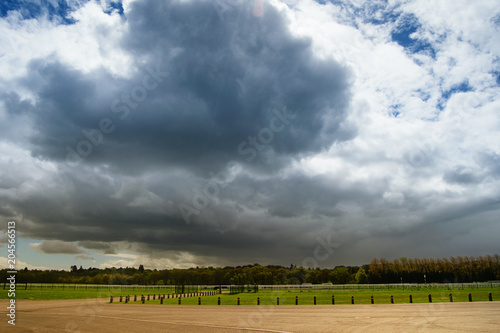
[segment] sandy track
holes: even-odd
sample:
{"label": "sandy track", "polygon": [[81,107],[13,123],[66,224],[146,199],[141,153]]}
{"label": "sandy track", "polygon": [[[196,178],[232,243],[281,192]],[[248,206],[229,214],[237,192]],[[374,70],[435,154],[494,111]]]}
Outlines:
{"label": "sandy track", "polygon": [[42,301],[17,301],[16,326],[7,324],[7,300],[0,300],[0,332],[73,332],[77,333],[90,332],[194,332],[198,333],[221,332],[294,332],[298,333],[315,332],[500,332],[500,302],[453,303],[368,305],[268,306],[211,306],[119,304],[107,304],[107,299],[92,299],[88,300]]}

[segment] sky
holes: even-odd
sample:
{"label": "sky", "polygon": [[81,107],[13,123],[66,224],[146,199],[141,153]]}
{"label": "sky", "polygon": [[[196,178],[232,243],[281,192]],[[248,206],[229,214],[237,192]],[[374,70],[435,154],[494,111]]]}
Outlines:
{"label": "sky", "polygon": [[139,267],[159,269],[255,264],[332,268],[338,265],[362,265],[374,258],[476,256],[500,253],[500,6],[497,1],[343,0],[160,0],[101,0],[11,0],[0,3],[0,252],[0,268],[7,265],[7,222],[16,221],[17,268],[68,269],[72,265],[87,267]]}

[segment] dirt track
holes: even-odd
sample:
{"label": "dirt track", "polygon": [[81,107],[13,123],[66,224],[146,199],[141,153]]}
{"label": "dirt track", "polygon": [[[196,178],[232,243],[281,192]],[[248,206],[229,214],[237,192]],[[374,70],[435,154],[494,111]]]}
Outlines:
{"label": "dirt track", "polygon": [[0,300],[0,332],[139,332],[143,333],[162,332],[194,332],[198,333],[213,332],[387,332],[500,332],[500,302],[454,303],[367,305],[271,306],[210,306],[119,304],[107,304],[105,299],[93,300],[41,301],[17,301],[16,326],[7,324],[7,300]]}

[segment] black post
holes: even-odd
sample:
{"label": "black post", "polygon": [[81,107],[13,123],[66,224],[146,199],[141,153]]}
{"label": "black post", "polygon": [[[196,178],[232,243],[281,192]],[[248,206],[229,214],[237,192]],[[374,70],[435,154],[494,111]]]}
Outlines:
{"label": "black post", "polygon": [[222,304],[221,303],[220,297],[218,297],[218,305]]}
{"label": "black post", "polygon": [[257,297],[257,305],[260,305],[260,299],[261,298]]}
{"label": "black post", "polygon": [[178,304],[181,305],[181,297],[179,297],[178,300]]}
{"label": "black post", "polygon": [[198,305],[201,305],[201,297],[198,297]]}
{"label": "black post", "polygon": [[351,296],[351,304],[354,304],[354,296]]}
{"label": "black post", "polygon": [[240,299],[238,296],[237,301],[237,305],[240,305]]}
{"label": "black post", "polygon": [[469,302],[472,302],[472,296],[470,292],[468,295],[468,298]]}
{"label": "black post", "polygon": [[336,304],[335,303],[335,299],[333,294],[332,296],[332,305]]}
{"label": "black post", "polygon": [[409,295],[409,302],[412,303],[413,303],[412,296],[413,295]]}
{"label": "black post", "polygon": [[113,296],[110,296],[110,303],[113,303]]}
{"label": "black post", "polygon": [[314,296],[314,305],[316,305],[316,296]]}
{"label": "black post", "polygon": [[450,302],[453,302],[453,298],[451,293],[450,292],[449,297]]}
{"label": "black post", "polygon": [[371,296],[371,304],[374,304],[374,296]]}
{"label": "black post", "polygon": [[125,296],[125,304],[129,303],[128,302],[128,296]]}
{"label": "black post", "polygon": [[134,302],[138,301],[137,300],[137,295],[134,295]]}
{"label": "black post", "polygon": [[277,305],[279,305],[279,297],[277,297]]}
{"label": "black post", "polygon": [[492,293],[490,293],[488,294],[489,300],[489,301],[493,301],[492,298]]}
{"label": "black post", "polygon": [[122,296],[120,296],[120,301],[118,302],[122,302]]}
{"label": "black post", "polygon": [[141,300],[143,305],[145,303],[145,299],[144,295],[141,295]]}
{"label": "black post", "polygon": [[298,296],[296,296],[295,303],[295,305],[298,305]]}
{"label": "black post", "polygon": [[395,304],[394,303],[393,295],[390,296],[391,302],[391,304]]}
{"label": "black post", "polygon": [[432,298],[431,294],[428,294],[428,297],[429,303],[432,303]]}
{"label": "black post", "polygon": [[160,304],[163,304],[164,298],[162,297],[160,297]]}

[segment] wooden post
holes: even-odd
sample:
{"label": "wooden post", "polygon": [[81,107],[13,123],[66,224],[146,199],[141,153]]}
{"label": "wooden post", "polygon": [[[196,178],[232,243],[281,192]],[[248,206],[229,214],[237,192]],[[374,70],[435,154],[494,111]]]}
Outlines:
{"label": "wooden post", "polygon": [[240,305],[240,299],[238,296],[237,301],[237,305]]}
{"label": "wooden post", "polygon": [[374,296],[371,296],[371,304],[374,304]]}
{"label": "wooden post", "polygon": [[393,295],[390,296],[391,304],[395,304],[394,303]]}
{"label": "wooden post", "polygon": [[257,297],[257,305],[260,305],[260,299],[261,298]]}
{"label": "wooden post", "polygon": [[222,304],[221,303],[220,297],[218,297],[218,305]]}
{"label": "wooden post", "polygon": [[137,295],[134,295],[134,302],[138,301],[137,300]]}
{"label": "wooden post", "polygon": [[468,298],[469,302],[472,302],[472,296],[470,292],[468,295]]}
{"label": "wooden post", "polygon": [[125,296],[125,304],[129,303],[128,302],[128,296]]}
{"label": "wooden post", "polygon": [[122,302],[122,296],[120,296],[120,301],[118,302]]}
{"label": "wooden post", "polygon": [[143,305],[145,303],[145,299],[144,295],[141,295],[141,300]]}
{"label": "wooden post", "polygon": [[490,292],[488,295],[489,301],[493,301],[492,297],[492,293]]}
{"label": "wooden post", "polygon": [[316,305],[316,296],[314,296],[314,305]]}
{"label": "wooden post", "polygon": [[160,297],[160,304],[163,304],[164,298],[162,297]]}
{"label": "wooden post", "polygon": [[198,305],[201,305],[201,297],[198,297]]}
{"label": "wooden post", "polygon": [[409,295],[409,302],[412,303],[413,303],[412,296],[413,295]]}
{"label": "wooden post", "polygon": [[295,305],[298,305],[298,296],[296,296],[295,303]]}
{"label": "wooden post", "polygon": [[450,292],[449,297],[450,302],[453,302],[453,298],[451,293]]}
{"label": "wooden post", "polygon": [[333,294],[332,296],[332,305],[336,304],[335,303],[335,299]]}
{"label": "wooden post", "polygon": [[429,303],[432,303],[432,298],[431,294],[428,294],[428,297]]}
{"label": "wooden post", "polygon": [[157,295],[153,294],[153,300],[155,300],[155,296]]}
{"label": "wooden post", "polygon": [[110,303],[113,303],[113,296],[110,296]]}
{"label": "wooden post", "polygon": [[277,305],[279,305],[279,297],[277,297]]}
{"label": "wooden post", "polygon": [[351,296],[351,304],[354,304],[354,296]]}
{"label": "wooden post", "polygon": [[178,304],[181,305],[181,297],[179,297],[178,300]]}

